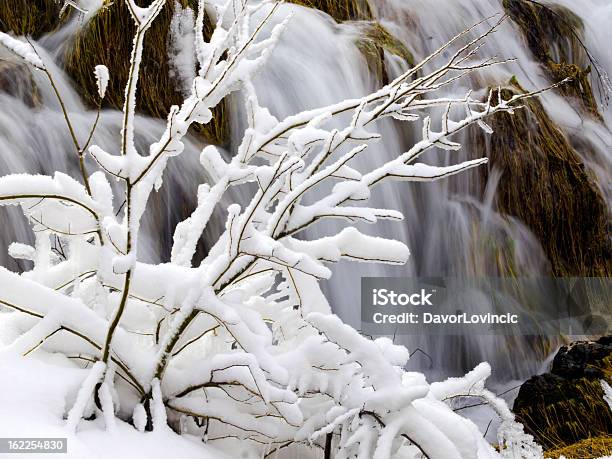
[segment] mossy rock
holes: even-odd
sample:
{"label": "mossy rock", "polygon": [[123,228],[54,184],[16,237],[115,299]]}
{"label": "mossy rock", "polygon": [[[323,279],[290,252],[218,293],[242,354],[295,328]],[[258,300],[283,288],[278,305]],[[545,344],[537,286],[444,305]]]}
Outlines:
{"label": "mossy rock", "polygon": [[559,90],[566,96],[578,99],[586,111],[597,118],[601,118],[589,79],[591,69],[587,55],[579,37],[584,27],[582,20],[567,8],[560,6],[545,6],[529,0],[503,0],[503,5],[510,18],[518,25],[524,36],[530,50],[535,57],[544,67],[553,81],[559,81],[571,77],[571,81],[561,86]]}
{"label": "mossy rock", "polygon": [[588,459],[608,457],[612,455],[612,437],[598,437],[596,438],[590,438],[568,446],[547,451],[544,455],[545,458],[557,459],[564,456],[567,459]]}
{"label": "mossy rock", "polygon": [[527,433],[533,436],[537,443],[547,450],[567,447],[585,439],[612,435],[612,418],[609,414],[610,410],[603,398],[604,394],[599,381],[582,378],[574,380],[567,380],[547,373],[528,380],[520,390],[533,391],[530,395],[521,396],[520,403],[515,403],[514,408],[517,418],[523,425]]}
{"label": "mossy rock", "polygon": [[[109,68],[110,80],[105,99],[106,107],[122,109],[124,101],[124,88],[128,75],[135,27],[124,1],[115,1],[107,7],[100,10],[77,34],[71,46],[68,47],[65,58],[66,71],[75,81],[86,101],[93,106],[97,103],[97,92],[93,70],[96,65],[103,64]],[[168,34],[175,3],[169,1],[146,35],[138,87],[137,112],[160,118],[166,118],[170,107],[181,103],[184,99],[179,90],[180,83],[171,77],[168,59]],[[217,144],[226,144],[229,140],[229,125],[224,101],[214,111],[214,119],[207,126],[193,126],[207,141]],[[181,0],[182,6],[189,6],[195,11],[197,7],[197,0]],[[212,33],[213,25],[207,19],[206,24],[206,33]]]}
{"label": "mossy rock", "polygon": [[[521,386],[513,407],[518,419],[524,426],[527,432],[533,435],[536,441],[548,450],[578,449],[577,443],[596,438],[612,438],[612,413],[604,398],[604,393],[600,382],[603,378],[610,384],[612,372],[612,337],[604,337],[595,342],[578,342],[571,345],[562,347],[556,356],[550,372],[532,377]],[[609,455],[610,441],[597,444],[598,448],[606,449]],[[582,456],[567,455],[568,459],[577,459]],[[593,458],[605,455],[598,454],[586,457]]]}
{"label": "mossy rock", "polygon": [[385,65],[385,51],[400,58],[412,67],[415,65],[414,57],[410,50],[398,39],[383,26],[379,22],[373,21],[354,24],[360,31],[359,37],[355,44],[364,56],[368,65],[370,72],[383,84],[387,84],[389,79]]}
{"label": "mossy rock", "polygon": [[338,22],[342,22],[352,20],[372,20],[374,16],[373,12],[368,0],[287,0],[288,2],[323,11],[333,18]]}
{"label": "mossy rock", "polygon": [[36,38],[48,32],[55,30],[61,23],[59,16],[61,6],[56,0],[2,0],[0,4],[0,31],[7,32],[12,32],[18,35],[27,35]]}
{"label": "mossy rock", "polygon": [[[556,276],[609,276],[612,272],[612,246],[609,236],[609,211],[594,178],[568,140],[546,113],[540,101],[530,98],[513,116],[505,113],[498,114],[489,121],[495,132],[490,137],[478,132],[477,138],[490,153],[490,167],[500,168],[502,175],[497,194],[497,205],[501,212],[515,217],[528,227],[539,240]],[[502,96],[505,100],[522,91],[519,85],[502,89]]]}

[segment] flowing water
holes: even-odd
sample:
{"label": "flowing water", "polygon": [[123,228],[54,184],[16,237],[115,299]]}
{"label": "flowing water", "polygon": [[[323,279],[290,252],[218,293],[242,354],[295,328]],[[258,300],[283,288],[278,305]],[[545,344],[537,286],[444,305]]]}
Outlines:
{"label": "flowing water", "polygon": [[[392,267],[344,263],[338,265],[326,290],[335,311],[356,327],[360,326],[359,291],[355,284],[359,276],[432,276],[475,277],[503,275],[496,264],[496,251],[512,245],[517,271],[525,276],[547,276],[548,263],[539,243],[523,224],[496,212],[494,202],[497,183],[502,179],[498,171],[492,170],[485,185],[479,172],[464,174],[447,181],[430,184],[384,186],[373,194],[374,204],[402,210],[406,217],[405,222],[359,227],[365,232],[407,241],[413,255],[407,267]],[[304,109],[367,93],[379,84],[368,69],[364,56],[354,44],[360,29],[354,24],[335,25],[329,17],[312,11],[300,11],[294,19],[283,43],[257,81],[260,98],[277,115],[286,115]],[[504,12],[499,0],[479,0],[459,2],[444,0],[385,0],[374,2],[381,23],[408,46],[418,61],[437,49],[453,36],[483,19]],[[538,371],[547,351],[529,339],[509,340],[494,336],[467,335],[463,337],[395,337],[413,350],[424,350],[414,355],[415,365],[422,370],[434,367],[444,374],[460,373],[483,360],[489,360],[504,379],[521,378]],[[514,74],[524,87],[531,89],[546,87],[551,84],[527,48],[517,26],[508,21],[488,39],[481,53],[485,57],[516,58],[516,62],[487,69],[445,91],[448,95],[463,96],[468,89],[507,83]],[[549,115],[567,134],[593,145],[593,154],[582,159],[597,175],[603,192],[609,197],[612,136],[609,131],[611,111],[603,106],[606,124],[584,119],[569,101],[553,93],[548,93],[541,99]],[[396,154],[407,150],[420,133],[420,126],[383,122],[377,126],[384,140],[358,159],[362,168],[376,165]],[[603,17],[611,17],[612,9],[603,2],[592,2],[589,15],[584,17],[586,41],[594,56],[611,71],[609,57],[599,43],[605,43]],[[458,137],[465,147],[460,153],[430,152],[422,160],[433,164],[445,164],[486,155],[490,152],[475,147],[466,133]],[[309,236],[330,234],[337,230],[337,225],[326,223],[309,230]],[[404,68],[392,56],[386,55],[387,67],[392,77]],[[577,2],[565,1],[564,5],[581,15]],[[484,186],[483,196],[478,192]]]}
{"label": "flowing water", "polygon": [[[358,279],[362,276],[435,276],[476,277],[501,275],[494,257],[499,248],[512,246],[518,272],[529,276],[547,275],[548,263],[538,241],[522,223],[496,213],[495,194],[501,175],[493,169],[486,184],[478,171],[435,184],[399,184],[383,186],[374,193],[373,205],[403,210],[406,222],[359,227],[365,232],[406,241],[412,252],[411,261],[402,268],[339,262],[325,288],[334,311],[356,327],[360,326]],[[299,7],[283,6],[280,17],[293,10],[295,15],[277,50],[255,82],[261,102],[278,117],[369,93],[380,84],[368,69],[367,62],[355,43],[361,26],[349,23],[339,25],[324,14]],[[35,83],[43,106],[34,108],[12,95],[0,93],[0,173],[67,171],[76,176],[76,155],[53,92],[43,76],[35,75],[32,83],[24,72],[15,72],[11,94],[27,94]],[[502,12],[501,0],[373,0],[379,21],[409,47],[419,61],[460,31],[483,19]],[[489,360],[503,380],[523,378],[537,371],[546,356],[541,344],[527,340],[512,341],[489,336],[427,338],[397,337],[411,348],[424,351],[414,356],[413,368],[444,375],[461,373],[482,360]],[[140,254],[144,261],[167,260],[173,227],[193,207],[196,186],[206,179],[196,166],[201,143],[193,138],[179,159],[171,161],[163,189],[154,199],[144,229],[146,239]],[[514,74],[526,89],[543,88],[551,83],[528,50],[518,28],[508,21],[486,42],[482,56],[515,57],[518,61],[491,68],[446,90],[447,95],[463,96],[469,87],[481,88],[507,82]],[[549,115],[568,134],[585,141],[593,150],[584,160],[597,177],[600,187],[610,203],[612,158],[612,109],[603,107],[604,123],[584,119],[571,102],[552,92],[541,99]],[[55,34],[41,39],[38,44],[58,83],[79,139],[86,139],[96,114],[86,110],[61,68],[61,52],[78,24],[72,24]],[[612,73],[612,57],[606,47],[612,40],[612,7],[607,0],[556,0],[584,19],[586,44],[602,66]],[[384,138],[359,159],[362,171],[407,150],[420,134],[420,126],[385,122],[376,126]],[[7,243],[32,241],[32,233],[16,209],[2,210],[3,229],[0,238],[0,263],[13,269],[21,268],[5,254]],[[422,160],[434,164],[448,164],[489,153],[475,147],[467,133],[459,138],[465,146],[461,152],[429,152]],[[110,150],[116,148],[121,114],[105,110],[93,141]],[[163,130],[163,122],[142,117],[137,120],[138,140],[144,146]],[[236,95],[231,104],[233,144],[239,142],[243,116]],[[308,238],[333,233],[340,225],[326,223],[308,230]],[[386,66],[391,77],[404,69],[406,65],[387,53]],[[206,237],[212,241],[221,228],[223,216],[218,215]]]}

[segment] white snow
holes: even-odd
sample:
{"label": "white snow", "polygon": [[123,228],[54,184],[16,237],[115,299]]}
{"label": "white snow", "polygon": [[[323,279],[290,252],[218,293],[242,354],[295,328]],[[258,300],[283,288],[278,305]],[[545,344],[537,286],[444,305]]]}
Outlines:
{"label": "white snow", "polygon": [[98,90],[98,94],[101,99],[103,99],[105,95],[108,86],[109,76],[109,72],[108,68],[104,65],[96,65],[94,72],[96,79],[96,83]]}
{"label": "white snow", "polygon": [[[146,457],[156,459],[166,459],[170,456],[188,459],[230,459],[230,457],[190,436],[179,436],[168,428],[157,430],[153,432],[141,433],[128,424],[117,419],[115,429],[108,431],[100,421],[81,421],[79,430],[75,435],[67,429],[62,418],[66,409],[73,401],[81,382],[88,372],[73,365],[64,358],[52,355],[41,355],[33,358],[13,357],[0,353],[0,393],[5,394],[10,393],[12,397],[3,397],[0,421],[0,431],[6,437],[67,438],[68,453],[62,457],[74,459],[109,459]],[[37,454],[41,459],[57,457],[57,454]]]}
{"label": "white snow", "polygon": [[36,253],[36,249],[30,245],[19,243],[13,242],[15,243],[11,243],[8,249],[9,255],[14,258],[17,259],[29,260],[34,261]]}
{"label": "white snow", "polygon": [[195,40],[195,19],[193,10],[188,7],[183,8],[179,2],[175,1],[174,8],[174,14],[170,25],[169,38],[169,63],[171,71],[170,76],[176,79],[180,84],[180,88],[183,94],[189,95],[192,83],[196,75]]}
{"label": "white snow", "polygon": [[40,57],[31,44],[11,36],[4,32],[0,32],[0,43],[23,60],[35,67],[44,71],[45,67]]}

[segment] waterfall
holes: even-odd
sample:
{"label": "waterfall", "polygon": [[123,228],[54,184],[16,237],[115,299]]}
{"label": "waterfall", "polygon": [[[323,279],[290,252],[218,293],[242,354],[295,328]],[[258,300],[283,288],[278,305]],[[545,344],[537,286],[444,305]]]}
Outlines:
{"label": "waterfall", "polygon": [[[435,184],[396,184],[382,187],[373,194],[374,205],[400,209],[406,216],[405,222],[379,225],[374,229],[366,225],[357,225],[366,233],[376,233],[408,242],[413,255],[407,266],[395,267],[339,263],[326,290],[335,311],[355,327],[360,327],[360,292],[356,283],[360,276],[429,276],[474,277],[500,275],[493,251],[484,241],[493,241],[493,247],[502,247],[512,244],[516,263],[522,276],[548,276],[547,261],[538,241],[530,231],[517,220],[499,215],[493,205],[499,174],[493,170],[486,185],[477,171]],[[377,83],[369,70],[364,56],[354,44],[360,32],[358,25],[349,23],[338,25],[324,14],[300,8],[292,8],[295,16],[282,44],[256,82],[261,101],[278,117],[305,109],[368,93]],[[497,0],[456,2],[446,0],[416,1],[387,0],[375,2],[381,23],[408,46],[418,61],[437,49],[454,35],[483,19],[503,12],[502,4]],[[459,373],[483,360],[491,361],[496,369],[507,378],[520,378],[536,372],[548,349],[536,351],[543,344],[532,340],[509,341],[496,336],[436,337],[398,337],[412,349],[423,349],[428,356],[420,355],[420,370],[426,371],[431,362],[442,374]],[[516,62],[489,68],[446,90],[448,96],[462,96],[471,87],[477,88],[506,83],[514,76],[528,89],[542,88],[551,84],[525,46],[519,30],[509,21],[486,41],[481,53],[484,57],[516,58]],[[569,135],[583,139],[594,146],[594,155],[582,158],[598,176],[604,193],[608,194],[612,138],[609,131],[610,109],[605,112],[606,124],[583,119],[571,102],[552,92],[543,95],[542,101],[550,117]],[[384,139],[358,159],[359,166],[365,169],[406,150],[420,134],[420,125],[397,124],[385,121],[376,126]],[[475,150],[468,133],[459,138],[464,147],[461,152],[429,152],[423,161],[442,164],[489,154],[486,150]],[[308,237],[332,234],[340,225],[326,223],[308,230]],[[600,40],[588,19],[584,17],[589,45]],[[386,58],[389,71],[398,74],[402,67],[387,54]],[[483,186],[485,190],[481,200],[474,191]],[[593,45],[593,51],[602,63],[606,62]]]}
{"label": "waterfall", "polygon": [[[363,276],[427,276],[478,277],[502,275],[495,261],[496,250],[511,245],[515,266],[522,275],[547,276],[549,265],[539,241],[525,225],[496,211],[495,194],[502,175],[493,169],[485,181],[479,170],[436,184],[385,184],[373,194],[373,205],[401,210],[405,215],[404,223],[385,222],[376,226],[358,225],[363,232],[406,241],[413,254],[407,266],[393,267],[340,262],[334,267],[334,277],[324,287],[335,312],[355,327],[360,328],[358,280]],[[350,22],[338,24],[322,12],[284,4],[276,21],[293,12],[289,28],[268,63],[254,81],[261,102],[277,117],[367,94],[381,84],[357,45],[362,25]],[[77,177],[76,153],[57,102],[48,81],[39,75],[19,66],[14,70],[10,94],[0,92],[0,174],[24,172],[49,174],[59,169]],[[500,0],[372,0],[379,22],[412,51],[417,61],[431,53],[457,33],[487,17],[504,12]],[[507,380],[525,377],[537,370],[546,356],[543,343],[532,340],[512,341],[493,336],[439,337],[403,337],[396,338],[413,350],[422,349],[429,357],[414,355],[415,368],[436,375],[460,374],[485,359]],[[194,208],[197,185],[207,180],[197,162],[202,140],[191,138],[180,158],[170,161],[163,188],[149,205],[153,207],[143,229],[146,237],[140,253],[143,261],[167,261],[174,226]],[[612,164],[612,108],[601,106],[602,121],[583,117],[571,100],[549,91],[541,99],[548,116],[568,135],[591,147],[581,158],[595,176],[609,207],[612,202],[611,174]],[[544,88],[552,83],[527,48],[517,26],[508,20],[487,41],[480,54],[518,60],[487,69],[444,90],[446,95],[464,96],[467,89],[507,83],[514,75],[525,89]],[[86,139],[97,114],[86,109],[61,66],[61,50],[79,24],[73,23],[37,42],[59,86],[79,139]],[[612,6],[605,0],[557,0],[553,3],[569,8],[585,22],[585,43],[607,72],[612,73],[612,57],[606,47],[612,40]],[[421,126],[385,121],[375,126],[383,139],[361,156],[356,167],[365,170],[407,150],[420,134]],[[31,242],[34,237],[17,209],[2,209],[3,232],[0,236],[0,264],[14,270],[24,269],[6,255],[9,242]],[[458,139],[465,146],[461,152],[429,152],[422,160],[432,164],[446,164],[489,154],[487,143],[476,145],[469,131]],[[105,109],[93,140],[108,151],[116,151],[121,122],[121,113]],[[136,122],[139,145],[149,144],[163,131],[164,121],[140,116]],[[233,146],[239,142],[244,123],[235,95],[230,105]],[[390,78],[404,70],[406,64],[387,52],[384,59]],[[334,234],[342,224],[325,224],[309,228],[306,237]],[[221,229],[224,215],[219,213],[204,238],[212,241]],[[22,96],[36,86],[39,102],[30,105]]]}

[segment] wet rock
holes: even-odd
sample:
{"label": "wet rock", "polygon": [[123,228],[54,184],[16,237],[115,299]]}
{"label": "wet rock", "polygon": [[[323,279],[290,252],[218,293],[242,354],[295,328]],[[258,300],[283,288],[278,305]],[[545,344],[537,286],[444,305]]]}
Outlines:
{"label": "wet rock", "polygon": [[59,16],[61,8],[61,4],[55,0],[2,0],[0,3],[0,31],[7,32],[12,32],[18,35],[29,35],[37,38],[58,28],[62,22]]}
{"label": "wet rock", "polygon": [[[475,142],[488,152],[491,169],[498,168],[502,174],[497,195],[497,206],[502,213],[515,217],[529,228],[539,240],[551,266],[551,273],[556,276],[576,276],[605,277],[612,274],[612,243],[609,236],[609,211],[594,177],[566,136],[548,115],[539,100],[533,99],[524,102],[524,108],[511,115],[503,113],[489,119],[494,132],[490,137],[477,131]],[[502,89],[502,97],[507,100],[514,94],[524,91],[514,78],[510,86]]]}
{"label": "wet rock", "polygon": [[29,107],[35,107],[41,104],[39,92],[30,69],[26,64],[0,60],[0,93],[6,93],[20,100]]}
{"label": "wet rock", "polygon": [[603,398],[603,391],[600,381],[604,379],[610,382],[612,378],[612,337],[608,336],[593,342],[578,342],[560,349],[554,359],[550,372],[532,377],[522,385],[514,404],[514,411],[526,430],[547,450],[563,448],[591,438],[609,438],[612,434],[612,412]]}
{"label": "wet rock", "polygon": [[539,1],[525,0],[503,0],[503,6],[509,16],[519,27],[531,52],[540,63],[553,81],[559,81],[569,78],[568,82],[558,89],[564,96],[574,98],[579,101],[586,112],[599,119],[601,118],[589,79],[593,63],[590,55],[584,44],[582,37],[584,26],[580,18],[567,8],[557,5],[542,5]]}
{"label": "wet rock", "polygon": [[288,2],[312,8],[317,9],[326,13],[339,22],[351,20],[369,20],[373,19],[373,13],[368,0],[288,0]]}
{"label": "wet rock", "polygon": [[587,377],[591,379],[604,379],[606,376],[606,359],[611,357],[612,351],[612,336],[601,337],[597,342],[578,342],[568,346],[563,346],[558,352],[553,361],[551,373],[567,379],[574,379],[582,377]]}
{"label": "wet rock", "polygon": [[375,76],[377,80],[381,85],[385,85],[389,83],[390,79],[388,75],[385,57],[385,53],[397,57],[410,67],[414,67],[415,61],[413,54],[403,43],[378,22],[374,21],[364,21],[354,24],[359,31],[359,36],[356,41],[356,45],[363,55],[366,61],[371,74]]}

